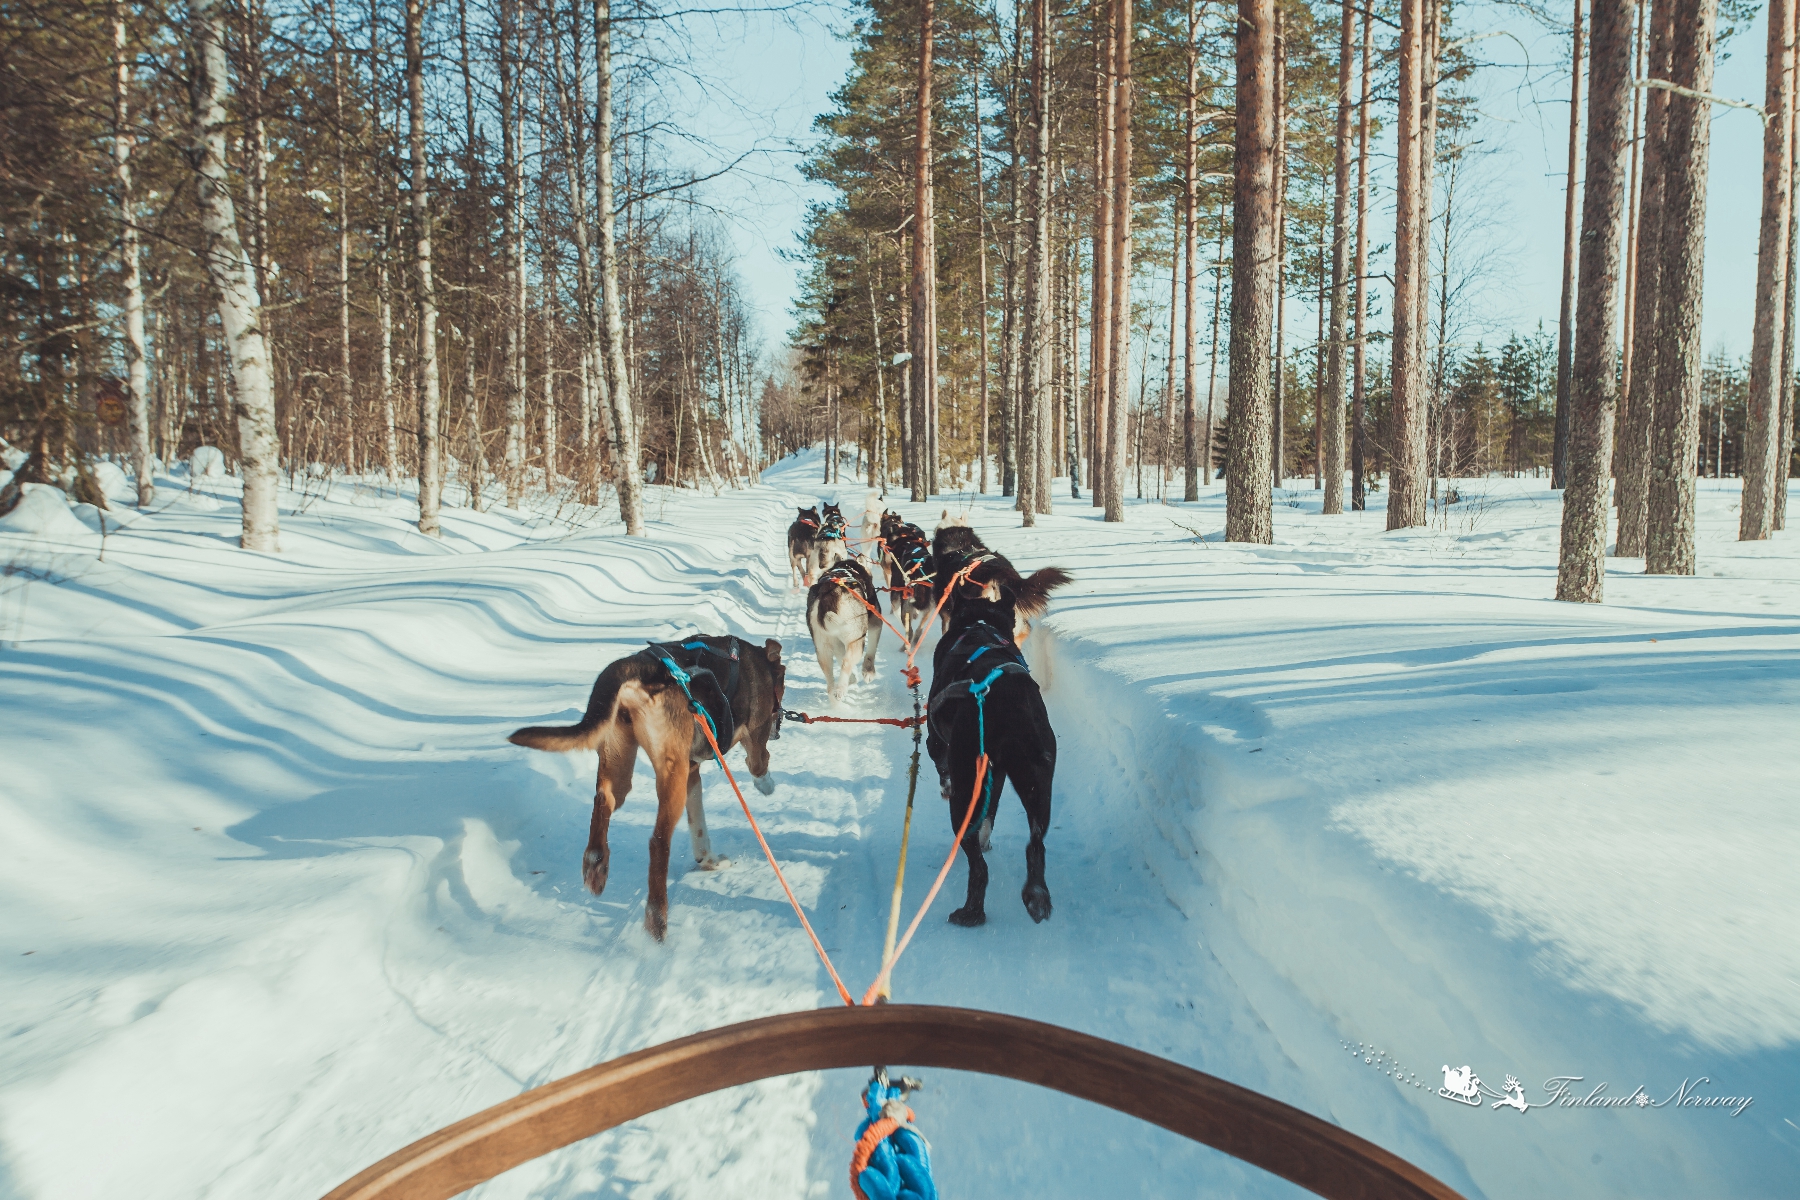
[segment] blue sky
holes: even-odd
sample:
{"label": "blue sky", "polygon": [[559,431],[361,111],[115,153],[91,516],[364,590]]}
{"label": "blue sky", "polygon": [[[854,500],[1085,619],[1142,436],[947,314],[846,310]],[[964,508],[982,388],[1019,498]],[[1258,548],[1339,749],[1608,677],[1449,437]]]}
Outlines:
{"label": "blue sky", "polygon": [[[1462,340],[1496,343],[1510,330],[1555,325],[1559,298],[1568,95],[1566,34],[1548,34],[1510,8],[1464,9],[1465,34],[1504,31],[1511,37],[1486,37],[1476,48],[1497,65],[1483,72],[1473,88],[1481,98],[1483,145],[1463,193],[1477,241],[1487,250],[1487,268],[1471,283]],[[805,145],[812,136],[811,123],[849,67],[849,49],[822,11],[797,17],[753,16],[695,30],[694,67],[723,81],[742,103],[695,102],[695,117],[706,134],[724,146]],[[1715,107],[1709,195],[1704,344],[1738,354],[1748,352],[1759,205],[1761,125],[1754,113]],[[747,289],[772,349],[785,337],[797,266],[780,255],[794,248],[807,203],[823,194],[800,180],[795,152],[763,156],[756,167],[716,183],[710,195],[725,213]],[[1721,95],[1761,102],[1763,25],[1760,18],[1731,41],[1717,70],[1714,90]],[[1391,195],[1377,195],[1375,240],[1391,240]],[[1289,321],[1299,337],[1314,324],[1305,301],[1290,300]]]}

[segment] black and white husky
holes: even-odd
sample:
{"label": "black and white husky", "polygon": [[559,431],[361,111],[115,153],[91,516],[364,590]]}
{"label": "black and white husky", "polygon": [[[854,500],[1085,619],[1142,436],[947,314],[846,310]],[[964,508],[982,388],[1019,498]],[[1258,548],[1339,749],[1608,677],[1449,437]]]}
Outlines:
{"label": "black and white husky", "polygon": [[826,569],[809,591],[807,607],[808,625],[827,686],[829,703],[842,703],[849,688],[856,658],[861,655],[863,681],[873,680],[882,623],[879,614],[879,599],[867,569],[856,558],[847,558]]}

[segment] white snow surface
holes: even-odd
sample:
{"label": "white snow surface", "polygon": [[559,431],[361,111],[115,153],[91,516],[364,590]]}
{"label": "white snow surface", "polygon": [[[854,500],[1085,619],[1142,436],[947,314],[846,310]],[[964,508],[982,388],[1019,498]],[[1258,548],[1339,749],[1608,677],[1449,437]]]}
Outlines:
{"label": "white snow surface", "polygon": [[[1792,717],[1800,694],[1800,534],[1738,545],[1734,482],[1702,481],[1701,575],[1662,579],[1615,560],[1600,607],[1553,602],[1558,498],[1531,480],[1470,480],[1429,529],[1386,534],[1380,508],[1326,519],[1307,487],[1279,494],[1275,546],[1222,543],[1222,486],[1194,505],[1133,504],[1121,528],[1058,484],[1057,512],[1027,530],[999,496],[893,505],[929,530],[947,506],[1025,570],[1054,563],[1075,573],[1027,646],[1059,736],[1056,813],[1047,853],[1055,916],[1035,927],[1015,899],[1023,874],[1023,821],[1010,795],[998,810],[986,927],[946,926],[964,884],[960,863],[895,976],[896,999],[1014,1012],[1119,1040],[1275,1096],[1371,1139],[1471,1196],[1774,1197],[1800,1194],[1800,762]],[[580,887],[594,756],[538,754],[505,744],[513,727],[576,719],[598,670],[646,641],[702,629],[783,641],[791,707],[822,712],[825,692],[783,557],[793,505],[861,499],[862,485],[819,486],[820,457],[806,453],[722,498],[651,487],[649,537],[628,540],[607,510],[445,509],[442,541],[417,534],[415,499],[361,480],[312,480],[282,497],[283,554],[238,550],[239,483],[226,476],[160,477],[154,509],[109,513],[103,559],[97,517],[33,498],[30,518],[0,533],[0,1197],[311,1197],[438,1126],[598,1061],[735,1020],[834,1003],[832,992],[716,767],[703,770],[714,847],[731,865],[700,873],[677,835],[669,941],[657,946],[641,930],[653,789],[647,768],[614,821],[609,891],[596,899]],[[479,1197],[841,1196],[863,1073],[838,1071],[768,1081],[698,1099],[536,1161],[476,1190]],[[1148,1125],[1028,1085],[939,1070],[914,1102],[946,1196],[1295,1196],[1299,1189]],[[788,725],[773,748],[774,795],[746,793],[831,955],[855,991],[875,974],[900,830],[910,738],[892,728]],[[1552,1076],[1582,1076],[1579,1093],[1753,1097],[1750,1107],[1470,1108],[1438,1097],[1439,1067],[1468,1063],[1493,1087],[1515,1074],[1535,1105]],[[951,843],[928,761],[918,796],[907,914]],[[844,715],[910,712],[891,633],[874,683],[854,685]]]}

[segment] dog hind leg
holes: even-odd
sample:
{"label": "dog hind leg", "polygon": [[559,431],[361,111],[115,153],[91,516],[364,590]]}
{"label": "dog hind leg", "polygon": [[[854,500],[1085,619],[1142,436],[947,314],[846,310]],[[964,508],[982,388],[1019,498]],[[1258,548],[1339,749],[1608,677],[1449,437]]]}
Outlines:
{"label": "dog hind leg", "polygon": [[583,881],[588,890],[597,896],[603,892],[607,882],[610,858],[608,836],[610,817],[623,802],[630,790],[638,748],[631,726],[609,721],[600,741],[595,801],[588,845],[583,856]]}
{"label": "dog hind leg", "polygon": [[[972,804],[979,805],[982,797],[975,789],[978,736],[975,706],[965,701],[955,719],[947,755],[950,766],[950,810],[953,830],[960,828]],[[977,813],[962,839],[961,845],[968,867],[967,893],[964,905],[949,915],[948,922],[963,927],[976,927],[986,923],[985,898],[989,876],[979,829],[981,818]]]}
{"label": "dog hind leg", "polygon": [[1045,877],[1045,837],[1051,823],[1053,781],[1056,756],[1056,743],[1040,698],[1034,696],[1036,712],[1023,718],[1035,728],[1031,737],[1009,746],[1010,751],[1016,749],[1010,764],[1014,787],[1020,797],[1029,824],[1029,839],[1026,851],[1027,877],[1021,895],[1025,908],[1035,922],[1042,922],[1052,914],[1052,901]]}
{"label": "dog hind leg", "polygon": [[700,764],[693,764],[689,772],[685,810],[693,855],[699,869],[710,871],[729,865],[729,861],[714,854],[706,824],[700,778]]}

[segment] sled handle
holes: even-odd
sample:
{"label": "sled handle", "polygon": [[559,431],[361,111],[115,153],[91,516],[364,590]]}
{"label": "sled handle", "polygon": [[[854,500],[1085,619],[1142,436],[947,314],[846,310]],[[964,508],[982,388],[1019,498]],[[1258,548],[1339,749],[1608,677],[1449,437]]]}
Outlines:
{"label": "sled handle", "polygon": [[445,1200],[527,1161],[684,1100],[762,1079],[799,1072],[887,1063],[976,1072],[1037,1084],[1121,1111],[1241,1159],[1332,1200],[1462,1200],[1459,1193],[1386,1150],[1294,1107],[1207,1074],[1129,1047],[1045,1023],[975,1010],[921,1004],[822,1009],[747,1021],[638,1051],[538,1087],[431,1134],[370,1167],[330,1192],[324,1200]]}

